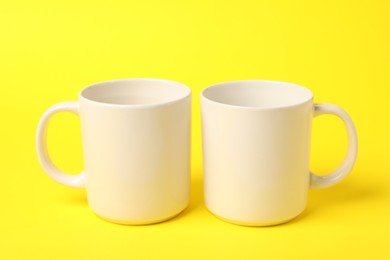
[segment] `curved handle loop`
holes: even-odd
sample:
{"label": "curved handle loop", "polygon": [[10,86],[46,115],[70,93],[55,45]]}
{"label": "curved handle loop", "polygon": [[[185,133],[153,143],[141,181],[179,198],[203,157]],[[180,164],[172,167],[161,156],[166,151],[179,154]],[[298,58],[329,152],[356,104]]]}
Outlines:
{"label": "curved handle loop", "polygon": [[84,172],[77,175],[73,175],[65,173],[56,167],[50,158],[47,148],[47,132],[48,124],[52,116],[58,112],[65,111],[74,113],[78,115],[79,113],[79,106],[78,102],[74,101],[70,101],[66,102],[62,102],[55,105],[46,110],[39,122],[36,135],[36,148],[39,161],[41,165],[48,175],[53,179],[60,183],[68,186],[80,188],[85,187],[85,176]]}
{"label": "curved handle loop", "polygon": [[310,175],[310,188],[323,188],[331,186],[337,183],[347,176],[352,169],[357,157],[358,146],[358,142],[356,129],[352,120],[350,116],[344,110],[339,107],[335,105],[327,104],[315,104],[314,117],[324,114],[332,114],[337,116],[343,121],[347,131],[348,137],[348,147],[346,155],[344,160],[338,168],[332,172],[324,176],[319,176],[312,173]]}

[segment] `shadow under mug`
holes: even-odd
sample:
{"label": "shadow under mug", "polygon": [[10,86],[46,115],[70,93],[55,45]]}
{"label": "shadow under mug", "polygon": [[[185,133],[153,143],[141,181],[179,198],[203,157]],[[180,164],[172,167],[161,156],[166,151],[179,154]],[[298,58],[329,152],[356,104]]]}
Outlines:
{"label": "shadow under mug", "polygon": [[[357,156],[357,135],[354,124],[348,114],[338,106],[327,104],[313,104],[313,93],[309,90],[296,84],[274,81],[244,80],[217,84],[203,90],[201,94],[202,129],[204,176],[204,192],[206,206],[215,216],[232,223],[251,226],[275,225],[291,220],[303,211],[306,205],[308,189],[328,187],[340,181],[351,171]],[[324,114],[332,114],[338,116],[344,123],[347,130],[349,143],[345,159],[335,171],[325,176],[319,176],[309,172],[309,156],[312,118]]]}
{"label": "shadow under mug", "polygon": [[[121,79],[94,84],[83,89],[79,94],[79,101],[62,102],[51,107],[43,115],[38,126],[36,140],[38,158],[46,173],[55,180],[67,186],[86,188],[89,206],[99,216],[109,221],[124,224],[147,224],[163,221],[176,215],[186,208],[189,202],[190,178],[190,150],[191,90],[183,84],[167,80],[151,79]],[[61,110],[80,114],[85,171],[78,175],[71,175],[63,172],[54,165],[49,156],[46,141],[47,126],[52,116]]]}

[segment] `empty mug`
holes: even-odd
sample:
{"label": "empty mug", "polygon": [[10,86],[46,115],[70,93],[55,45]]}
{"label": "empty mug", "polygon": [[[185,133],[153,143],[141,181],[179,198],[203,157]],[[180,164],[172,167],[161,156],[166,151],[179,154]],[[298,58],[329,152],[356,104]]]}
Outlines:
{"label": "empty mug", "polygon": [[[67,186],[86,188],[89,207],[98,215],[108,221],[124,224],[148,224],[166,220],[178,214],[187,207],[189,200],[190,172],[190,147],[191,91],[187,86],[173,81],[154,79],[121,79],[94,84],[83,89],[79,94],[79,101],[62,102],[51,107],[43,115],[38,126],[36,140],[38,158],[43,168],[50,177]],[[78,175],[71,175],[63,172],[54,165],[48,154],[46,142],[47,124],[56,112],[69,111],[80,115],[85,171]]]}
{"label": "empty mug", "polygon": [[[308,189],[328,187],[340,181],[352,170],[357,154],[357,135],[353,122],[346,112],[337,106],[328,104],[313,104],[313,95],[311,91],[297,84],[273,81],[249,80],[228,82],[214,85],[203,90],[201,96],[202,128],[205,202],[208,209],[216,216],[232,223],[253,226],[262,226],[278,224],[291,220],[302,212],[306,206]],[[332,114],[338,116],[344,123],[347,130],[349,143],[345,159],[335,171],[325,176],[319,176],[309,172],[309,156],[312,118],[322,114]]]}

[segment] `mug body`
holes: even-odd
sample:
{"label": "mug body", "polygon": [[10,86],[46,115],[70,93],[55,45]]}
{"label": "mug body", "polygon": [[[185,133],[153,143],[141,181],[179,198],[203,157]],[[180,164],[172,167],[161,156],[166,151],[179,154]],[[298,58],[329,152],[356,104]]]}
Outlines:
{"label": "mug body", "polygon": [[127,224],[145,224],[163,221],[176,215],[187,207],[189,200],[190,172],[190,128],[191,92],[189,88],[182,84],[166,80],[150,79],[125,79],[98,83],[90,86],[81,91],[79,95],[83,150],[85,163],[85,171],[88,202],[92,210],[101,217],[112,222]]}
{"label": "mug body", "polygon": [[202,128],[205,202],[208,209],[215,215],[229,222],[243,225],[258,226],[272,225],[285,222],[299,215],[305,208],[310,179],[309,170],[309,155],[311,131],[311,123],[313,111],[313,96],[309,90],[298,85],[283,82],[269,81],[248,80],[223,83],[206,88],[201,94]]}

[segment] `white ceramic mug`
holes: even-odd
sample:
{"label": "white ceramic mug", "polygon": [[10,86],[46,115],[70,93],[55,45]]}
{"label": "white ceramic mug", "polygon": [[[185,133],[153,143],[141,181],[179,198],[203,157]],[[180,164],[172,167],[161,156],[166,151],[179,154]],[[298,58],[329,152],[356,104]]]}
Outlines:
{"label": "white ceramic mug", "polygon": [[[248,80],[222,83],[204,89],[201,94],[205,201],[207,207],[214,215],[229,222],[243,225],[256,226],[274,225],[288,221],[301,213],[306,205],[308,189],[327,187],[340,181],[352,170],[357,154],[357,135],[353,122],[346,112],[337,106],[328,104],[313,104],[313,95],[310,90],[295,84],[273,81]],[[341,118],[347,129],[349,144],[345,159],[335,171],[325,176],[319,176],[309,172],[309,156],[312,118],[322,114],[332,114]]]}
{"label": "white ceramic mug", "polygon": [[[86,187],[88,202],[92,210],[99,216],[109,221],[124,224],[146,224],[160,222],[175,216],[187,207],[189,200],[190,172],[190,148],[191,92],[187,86],[173,81],[154,79],[123,79],[94,84],[83,89],[79,94],[79,101],[62,102],[51,107],[43,115],[38,125],[36,141],[38,157],[42,166],[49,176],[62,184],[74,187]],[[80,115],[85,171],[77,176],[62,172],[54,165],[48,154],[46,143],[47,124],[54,114],[62,111],[69,111]]]}

